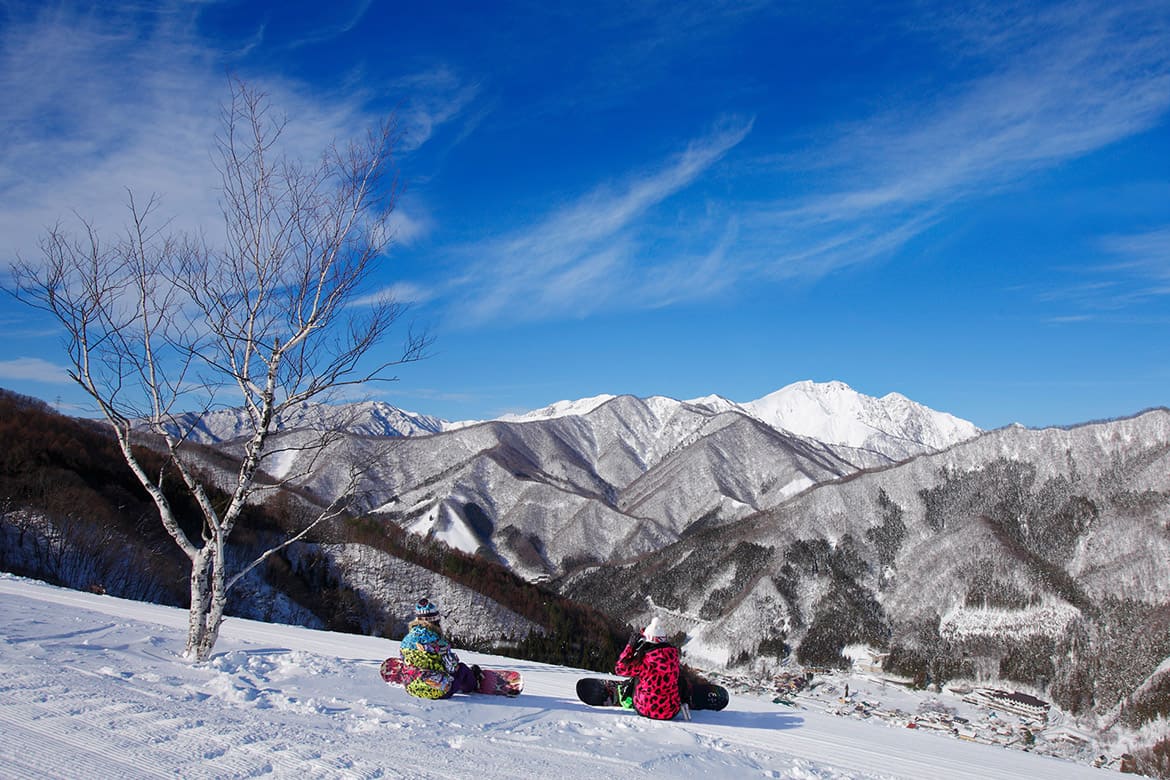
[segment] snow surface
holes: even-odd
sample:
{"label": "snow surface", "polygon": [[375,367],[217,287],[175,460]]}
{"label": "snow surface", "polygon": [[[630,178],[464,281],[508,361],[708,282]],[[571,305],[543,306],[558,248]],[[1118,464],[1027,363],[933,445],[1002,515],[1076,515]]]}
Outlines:
{"label": "snow surface", "polygon": [[621,709],[586,707],[573,695],[575,679],[595,673],[465,652],[464,661],[521,670],[526,690],[518,699],[461,695],[446,701],[422,701],[380,681],[379,661],[397,651],[397,642],[228,618],[213,659],[194,666],[181,660],[186,611],[59,588],[0,574],[0,778],[113,777],[481,778],[721,777],[832,780],[839,778],[1029,778],[1033,780],[1099,777],[1106,772],[1053,758],[778,705],[765,698],[734,694],[726,711],[697,711],[691,721],[655,722]]}

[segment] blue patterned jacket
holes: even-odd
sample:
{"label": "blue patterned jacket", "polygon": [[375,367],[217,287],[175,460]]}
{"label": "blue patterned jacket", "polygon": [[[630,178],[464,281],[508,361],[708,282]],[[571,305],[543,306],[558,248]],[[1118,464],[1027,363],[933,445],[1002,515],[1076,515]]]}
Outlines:
{"label": "blue patterned jacket", "polygon": [[459,661],[449,642],[435,625],[426,621],[416,620],[410,623],[408,632],[400,644],[400,655],[406,667],[405,674],[410,680],[405,687],[408,692],[416,697],[432,699],[443,698],[451,693],[454,677]]}

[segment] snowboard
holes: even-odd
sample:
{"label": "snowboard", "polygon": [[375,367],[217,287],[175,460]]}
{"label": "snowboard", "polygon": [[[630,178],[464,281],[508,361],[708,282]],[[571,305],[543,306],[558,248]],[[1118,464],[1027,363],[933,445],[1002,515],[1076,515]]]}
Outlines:
{"label": "snowboard", "polygon": [[512,697],[519,695],[523,687],[522,677],[519,672],[510,670],[500,670],[481,668],[480,669],[482,675],[479,681],[478,693],[493,695],[502,695]]}
{"label": "snowboard", "polygon": [[[576,683],[577,695],[583,702],[592,706],[619,706],[619,687],[627,681],[599,678],[583,678]],[[726,688],[712,683],[691,683],[689,700],[685,702],[691,710],[722,710],[729,704],[729,694]]]}
{"label": "snowboard", "polygon": [[712,683],[701,683],[695,682],[690,685],[690,698],[689,705],[691,710],[722,710],[729,704],[729,693],[726,688]]}
{"label": "snowboard", "polygon": [[[481,668],[482,675],[476,692],[491,695],[502,695],[512,697],[519,695],[523,686],[522,678],[519,672],[508,670],[497,670]],[[389,657],[381,664],[380,673],[382,679],[388,683],[406,686],[413,678],[409,670],[398,657]]]}
{"label": "snowboard", "polygon": [[582,678],[576,682],[576,692],[581,701],[592,706],[620,706],[619,701],[620,686],[626,681],[622,680],[596,678]]}

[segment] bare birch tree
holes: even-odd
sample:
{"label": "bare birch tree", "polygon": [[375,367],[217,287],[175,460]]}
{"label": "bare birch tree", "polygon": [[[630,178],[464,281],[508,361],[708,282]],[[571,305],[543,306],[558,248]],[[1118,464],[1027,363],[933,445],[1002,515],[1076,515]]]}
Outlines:
{"label": "bare birch tree", "polygon": [[[212,248],[204,238],[178,234],[157,220],[158,200],[128,200],[129,222],[125,234],[107,246],[89,221],[76,236],[58,226],[45,232],[39,263],[19,259],[13,266],[13,293],[52,315],[63,325],[71,377],[83,388],[112,427],[124,459],[153,500],[163,526],[190,561],[190,607],[186,657],[207,660],[216,642],[230,589],[255,566],[342,509],[343,497],[324,509],[302,529],[236,571],[228,571],[226,542],[260,485],[257,480],[276,420],[287,409],[352,384],[391,379],[390,368],[422,358],[430,339],[409,331],[394,359],[376,360],[376,350],[405,310],[391,301],[356,306],[392,238],[389,222],[397,191],[392,169],[393,129],[388,121],[357,142],[328,149],[311,165],[278,152],[285,123],[274,116],[267,96],[234,80],[214,150],[222,185],[223,245]],[[240,464],[224,500],[214,500],[209,476],[197,467],[180,412],[211,409],[222,397],[241,402],[249,424]],[[168,494],[176,473],[178,488],[193,497],[203,517],[198,537],[184,529]],[[168,466],[150,474],[136,451],[148,434],[165,448]]]}

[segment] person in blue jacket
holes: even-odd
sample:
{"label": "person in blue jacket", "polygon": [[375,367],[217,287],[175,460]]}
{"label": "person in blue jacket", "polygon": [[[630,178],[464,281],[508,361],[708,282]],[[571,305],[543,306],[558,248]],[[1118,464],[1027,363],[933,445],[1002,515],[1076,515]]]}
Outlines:
{"label": "person in blue jacket", "polygon": [[480,673],[478,666],[469,666],[459,661],[449,641],[443,636],[440,626],[441,618],[438,606],[426,598],[421,598],[414,607],[414,620],[410,623],[408,632],[400,644],[400,655],[405,666],[405,674],[410,680],[405,687],[410,694],[420,698],[437,699],[448,698],[456,693],[469,693],[477,690]]}

